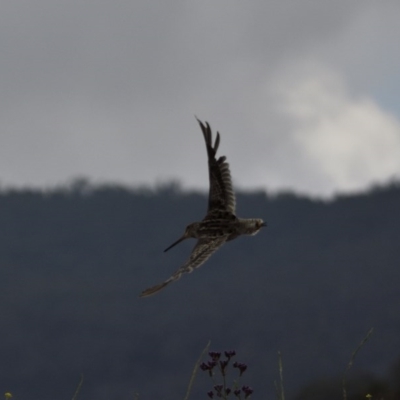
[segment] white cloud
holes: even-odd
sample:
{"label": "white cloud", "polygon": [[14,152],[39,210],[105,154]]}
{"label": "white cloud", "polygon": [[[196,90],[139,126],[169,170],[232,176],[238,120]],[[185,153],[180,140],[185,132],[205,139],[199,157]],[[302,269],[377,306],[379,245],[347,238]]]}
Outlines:
{"label": "white cloud", "polygon": [[[59,183],[82,174],[96,181],[106,180],[130,184],[150,184],[169,179],[177,179],[187,188],[208,189],[204,144],[193,115],[210,122],[213,129],[222,132],[221,154],[227,155],[236,187],[249,189],[259,187],[274,191],[285,188],[318,194],[368,185],[374,180],[387,180],[397,169],[397,136],[398,122],[385,113],[371,100],[360,97],[358,93],[365,93],[400,115],[398,105],[400,58],[397,49],[400,26],[397,22],[400,6],[398,2],[357,2],[339,1],[297,2],[286,0],[276,2],[231,0],[182,2],[133,2],[85,1],[24,0],[4,3],[0,17],[0,53],[4,55],[0,68],[0,83],[3,95],[0,99],[0,184],[41,186]],[[336,76],[321,69],[305,69],[300,75],[297,67],[300,59],[313,59],[346,77],[346,85]],[[279,96],[269,90],[279,68]],[[284,114],[277,114],[274,108],[279,98],[284,105]],[[348,160],[342,165],[337,165],[340,158]]]}
{"label": "white cloud", "polygon": [[400,176],[400,121],[380,108],[378,104],[366,96],[356,96],[350,94],[343,79],[338,75],[328,70],[314,65],[300,68],[298,73],[287,74],[281,78],[276,86],[281,100],[280,109],[286,116],[290,116],[292,133],[300,151],[309,167],[308,189],[312,191],[314,181],[326,181],[322,190],[325,194],[330,194],[339,188],[343,191],[357,191],[373,182],[386,180],[391,176]]}

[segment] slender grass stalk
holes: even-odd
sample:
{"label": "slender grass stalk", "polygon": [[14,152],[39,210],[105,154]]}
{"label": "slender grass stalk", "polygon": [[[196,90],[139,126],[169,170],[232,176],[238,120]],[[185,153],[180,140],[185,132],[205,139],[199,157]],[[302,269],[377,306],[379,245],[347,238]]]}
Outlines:
{"label": "slender grass stalk", "polygon": [[72,398],[72,400],[76,400],[79,392],[83,384],[84,377],[82,373],[81,376],[80,381],[74,394]]}
{"label": "slender grass stalk", "polygon": [[227,394],[226,390],[227,388],[226,381],[226,377],[225,372],[221,371],[222,372],[223,380],[223,395],[224,400],[227,400]]}
{"label": "slender grass stalk", "polygon": [[184,400],[189,400],[189,396],[199,367],[202,360],[204,356],[208,351],[211,343],[211,341],[209,340],[206,346],[203,350],[199,358],[196,362],[191,376],[186,394]]}
{"label": "slender grass stalk", "polygon": [[370,338],[373,332],[373,328],[371,328],[355,350],[354,350],[352,354],[349,362],[344,372],[342,381],[343,399],[343,400],[347,400],[347,391],[346,387],[347,383],[347,374],[354,362],[356,356],[358,352]]}
{"label": "slender grass stalk", "polygon": [[282,352],[278,351],[278,358],[279,378],[279,386],[278,388],[278,383],[275,381],[274,381],[277,399],[278,400],[285,400],[284,390],[283,379],[283,366],[281,353]]}

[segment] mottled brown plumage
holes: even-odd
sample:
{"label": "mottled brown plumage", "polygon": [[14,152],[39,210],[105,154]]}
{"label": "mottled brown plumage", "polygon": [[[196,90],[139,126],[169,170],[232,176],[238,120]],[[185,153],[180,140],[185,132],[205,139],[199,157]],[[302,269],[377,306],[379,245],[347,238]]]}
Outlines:
{"label": "mottled brown plumage", "polygon": [[220,136],[218,132],[213,146],[212,135],[211,129],[208,123],[203,124],[200,120],[197,119],[202,130],[206,145],[208,157],[209,179],[210,183],[208,211],[205,217],[202,221],[193,223],[187,226],[184,235],[165,250],[165,252],[187,238],[196,238],[198,240],[188,260],[172,276],[162,283],[147,289],[142,292],[140,296],[144,297],[152,295],[161,290],[170,283],[179,279],[185,273],[191,273],[194,269],[199,267],[217,250],[227,241],[234,239],[241,235],[255,235],[260,229],[266,225],[262,219],[243,219],[236,217],[235,213],[236,203],[235,195],[233,191],[229,165],[226,161],[226,157],[222,156],[217,159],[216,155],[220,142]]}

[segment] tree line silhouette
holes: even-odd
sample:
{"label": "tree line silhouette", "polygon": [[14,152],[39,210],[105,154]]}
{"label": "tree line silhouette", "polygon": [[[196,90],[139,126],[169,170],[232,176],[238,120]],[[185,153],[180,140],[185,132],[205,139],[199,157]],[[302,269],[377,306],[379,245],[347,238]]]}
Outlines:
{"label": "tree line silhouette", "polygon": [[[237,194],[238,212],[243,217],[257,215],[268,222],[268,227],[254,238],[241,238],[223,247],[202,268],[151,298],[139,300],[138,295],[146,287],[169,276],[188,256],[195,241],[188,241],[164,255],[163,250],[168,243],[178,237],[189,222],[201,219],[207,206],[206,193],[183,192],[176,183],[152,190],[147,188],[132,189],[115,185],[94,186],[83,179],[72,184],[47,190],[3,190],[0,194],[0,250],[1,380],[4,388],[21,398],[60,399],[72,395],[82,372],[85,380],[79,397],[89,399],[132,398],[134,392],[142,393],[140,398],[183,398],[194,363],[210,338],[212,348],[235,349],[249,366],[247,382],[254,390],[254,398],[274,396],[274,381],[277,377],[277,350],[282,352],[287,397],[300,400],[306,398],[331,399],[354,346],[372,326],[375,330],[373,337],[357,357],[350,381],[360,383],[349,394],[349,399],[356,399],[375,382],[376,393],[386,391],[387,399],[399,392],[400,316],[400,212],[400,185],[396,182],[358,194],[337,196],[329,202],[289,193],[270,195],[262,191]],[[204,377],[198,376],[190,399],[204,399]]]}

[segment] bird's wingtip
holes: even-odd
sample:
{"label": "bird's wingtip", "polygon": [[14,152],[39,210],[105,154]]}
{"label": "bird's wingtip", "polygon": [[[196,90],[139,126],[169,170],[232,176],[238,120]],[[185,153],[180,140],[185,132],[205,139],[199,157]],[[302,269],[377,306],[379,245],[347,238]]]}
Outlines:
{"label": "bird's wingtip", "polygon": [[145,290],[139,295],[140,298],[147,297],[148,297],[156,293],[162,289],[170,283],[170,281],[166,281],[161,284],[156,285]]}

